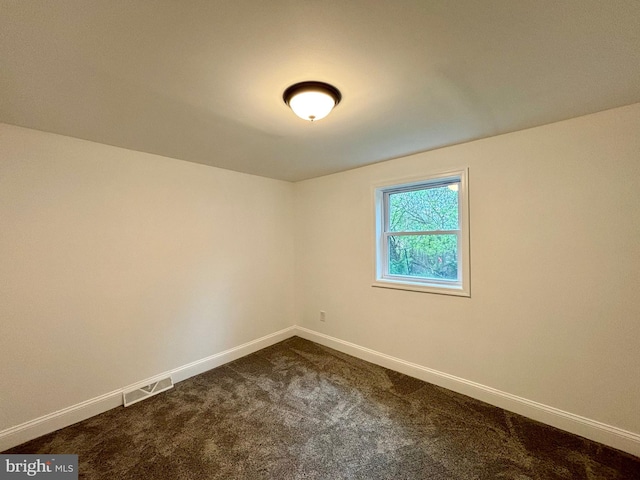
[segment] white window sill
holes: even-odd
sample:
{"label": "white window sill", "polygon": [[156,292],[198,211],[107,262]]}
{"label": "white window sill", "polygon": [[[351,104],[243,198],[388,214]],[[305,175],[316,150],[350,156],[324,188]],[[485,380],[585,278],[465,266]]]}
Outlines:
{"label": "white window sill", "polygon": [[385,288],[427,293],[428,293],[466,297],[470,297],[470,292],[458,285],[452,286],[437,284],[430,284],[414,282],[388,280],[386,279],[378,279],[372,283],[372,287],[379,288]]}

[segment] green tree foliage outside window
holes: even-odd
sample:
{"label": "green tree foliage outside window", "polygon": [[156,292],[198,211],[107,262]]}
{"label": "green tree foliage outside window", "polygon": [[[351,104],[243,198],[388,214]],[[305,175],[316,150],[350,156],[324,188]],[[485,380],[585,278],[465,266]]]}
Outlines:
{"label": "green tree foliage outside window", "polygon": [[458,205],[458,182],[452,184],[390,193],[388,201],[388,274],[442,280],[458,280],[458,236],[456,232],[459,230]]}

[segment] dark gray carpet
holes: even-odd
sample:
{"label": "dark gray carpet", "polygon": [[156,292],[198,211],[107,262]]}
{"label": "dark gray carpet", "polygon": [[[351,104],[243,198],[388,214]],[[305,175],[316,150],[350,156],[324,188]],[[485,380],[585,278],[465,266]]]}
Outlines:
{"label": "dark gray carpet", "polygon": [[4,453],[78,453],[82,479],[427,479],[640,479],[640,459],[452,392],[360,360],[296,337],[177,384],[176,388],[128,408],[119,408],[27,443]]}

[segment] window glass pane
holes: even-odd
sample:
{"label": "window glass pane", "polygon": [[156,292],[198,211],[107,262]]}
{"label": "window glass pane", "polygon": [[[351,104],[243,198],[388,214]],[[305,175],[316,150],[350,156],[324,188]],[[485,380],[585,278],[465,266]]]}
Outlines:
{"label": "window glass pane", "polygon": [[389,194],[389,210],[388,214],[389,224],[389,232],[410,231],[458,230],[458,193],[459,183],[451,183],[449,185],[410,191]]}
{"label": "window glass pane", "polygon": [[444,280],[458,280],[457,243],[457,235],[452,234],[444,235],[392,235],[388,237],[388,271],[390,275],[395,275]]}

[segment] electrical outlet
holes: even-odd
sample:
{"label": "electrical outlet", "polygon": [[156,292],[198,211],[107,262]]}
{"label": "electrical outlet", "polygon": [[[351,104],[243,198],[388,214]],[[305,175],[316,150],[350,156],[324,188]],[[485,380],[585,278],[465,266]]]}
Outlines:
{"label": "electrical outlet", "polygon": [[320,311],[320,321],[322,322],[326,322],[326,312],[324,311]]}

